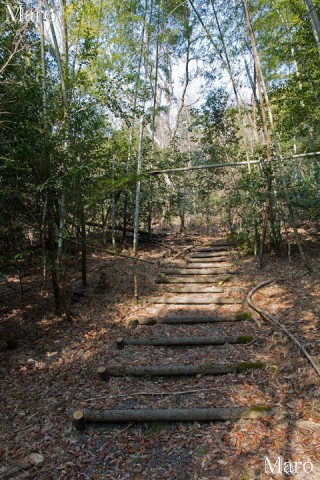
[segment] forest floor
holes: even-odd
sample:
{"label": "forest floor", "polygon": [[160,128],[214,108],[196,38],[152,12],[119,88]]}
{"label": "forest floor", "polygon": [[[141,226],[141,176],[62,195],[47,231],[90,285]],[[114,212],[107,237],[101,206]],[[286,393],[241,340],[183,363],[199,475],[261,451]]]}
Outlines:
{"label": "forest floor", "polygon": [[[150,306],[137,310],[133,293],[133,273],[137,274],[139,281],[139,294],[144,297],[155,294],[154,280],[166,253],[173,256],[184,247],[213,241],[208,236],[173,236],[167,238],[163,244],[143,245],[139,258],[153,260],[154,264],[137,262],[99,252],[91,253],[89,259],[89,288],[80,288],[79,262],[74,264],[68,284],[74,318],[72,325],[54,315],[51,295],[41,293],[41,265],[31,263],[29,276],[24,277],[24,285],[32,288],[25,292],[23,299],[18,294],[1,297],[8,289],[8,285],[1,286],[0,357],[1,364],[0,479],[117,479],[149,480],[176,479],[262,480],[288,478],[284,473],[278,474],[278,457],[284,461],[301,462],[292,478],[315,480],[320,479],[320,379],[295,345],[272,325],[254,314],[261,327],[251,320],[235,324],[186,326],[161,325],[141,328],[138,333],[127,330],[127,321],[139,313],[147,316],[164,315],[174,307]],[[259,291],[253,298],[257,305],[277,317],[302,342],[316,363],[320,365],[319,293],[320,289],[320,235],[311,229],[302,231],[307,252],[312,262],[313,272],[307,274],[296,250],[292,248],[291,260],[266,254],[264,269],[258,270],[254,257],[239,253],[239,273],[233,282],[247,290],[265,280],[273,279],[273,283]],[[71,423],[72,412],[80,408],[169,408],[174,407],[251,406],[261,404],[277,407],[279,412],[270,418],[233,422],[109,425],[89,425],[83,433],[76,432]],[[266,363],[266,369],[243,374],[183,379],[152,379],[113,378],[107,383],[101,383],[96,373],[98,366],[109,364],[139,364],[220,362],[258,359]],[[250,345],[184,348],[128,347],[120,351],[115,348],[116,337],[160,334],[254,334],[260,340]],[[106,271],[108,289],[102,293],[96,291],[100,271]],[[222,312],[238,310],[238,305],[213,309]],[[16,348],[12,350],[7,349],[7,340],[13,337]],[[13,276],[8,282],[19,290],[19,280]],[[265,471],[267,457],[276,473]],[[38,453],[39,466],[32,465],[37,460],[30,454]],[[195,308],[205,314],[212,307]],[[196,393],[177,393],[195,389]],[[183,311],[196,309],[188,306]]]}

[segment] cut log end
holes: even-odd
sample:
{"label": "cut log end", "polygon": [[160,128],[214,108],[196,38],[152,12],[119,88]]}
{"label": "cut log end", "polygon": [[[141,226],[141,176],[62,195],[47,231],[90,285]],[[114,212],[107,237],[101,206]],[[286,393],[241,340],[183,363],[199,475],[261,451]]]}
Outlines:
{"label": "cut log end", "polygon": [[77,431],[82,431],[85,429],[86,425],[86,423],[84,413],[82,410],[78,410],[73,413],[73,424]]}
{"label": "cut log end", "polygon": [[121,350],[122,349],[124,348],[124,341],[123,337],[118,337],[116,340],[116,345],[117,349]]}
{"label": "cut log end", "polygon": [[98,368],[98,375],[100,379],[104,381],[108,381],[110,379],[110,375],[106,367],[101,366],[101,367]]}
{"label": "cut log end", "polygon": [[131,320],[129,321],[127,326],[133,330],[134,329],[136,329],[139,324],[139,321],[135,319],[133,320]]}

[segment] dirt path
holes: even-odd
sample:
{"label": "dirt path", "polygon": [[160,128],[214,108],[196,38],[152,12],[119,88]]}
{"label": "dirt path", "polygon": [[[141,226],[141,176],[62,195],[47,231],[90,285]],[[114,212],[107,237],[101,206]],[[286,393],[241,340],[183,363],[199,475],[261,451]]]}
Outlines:
{"label": "dirt path", "polygon": [[[283,475],[272,475],[271,468],[278,472],[282,460],[300,461],[308,471],[312,461],[313,472],[307,473],[301,469],[294,478],[319,479],[320,418],[317,399],[319,388],[313,373],[294,347],[268,323],[261,321],[260,329],[250,318],[236,322],[140,325],[137,332],[127,326],[129,321],[150,318],[234,316],[244,311],[242,304],[212,305],[195,305],[149,304],[135,313],[132,306],[131,271],[125,260],[105,257],[107,278],[112,279],[109,292],[96,294],[93,287],[72,307],[77,316],[73,326],[66,325],[50,314],[42,297],[26,297],[23,304],[17,301],[5,306],[2,328],[5,335],[14,324],[19,344],[18,350],[1,351],[3,413],[1,420],[1,478],[72,479],[223,479],[257,479],[284,478]],[[220,422],[105,424],[89,424],[84,432],[76,432],[71,423],[72,412],[78,409],[115,410],[162,409],[160,410],[256,406],[261,404],[279,409],[276,415],[258,419]],[[111,377],[110,382],[102,382],[96,373],[99,366],[197,365],[239,363],[248,360],[267,364],[265,368],[218,376],[154,377]],[[305,279],[296,268],[295,285],[277,282],[256,296],[258,302],[272,313],[287,317],[289,325],[299,330],[313,355],[317,356],[317,330],[312,330],[312,319],[317,313],[317,303],[309,302],[299,318],[305,323],[297,324],[294,306]],[[252,343],[177,347],[144,345],[127,345],[122,349],[117,349],[116,338],[145,338],[154,337],[219,337],[252,336],[259,339]],[[270,269],[259,276],[250,257],[239,260],[236,266],[238,272],[222,285],[226,289],[237,286],[245,291],[274,272]],[[169,296],[200,294],[171,292],[172,285],[181,286],[189,284],[159,284],[155,287],[153,281],[163,268],[146,264],[139,270],[140,288],[144,298],[154,297],[159,287],[163,297],[167,288]],[[29,462],[32,452],[42,456],[44,462],[36,467]],[[97,281],[97,271],[93,269],[90,280],[93,286]],[[175,268],[187,267],[186,262],[176,260]],[[145,256],[157,260],[157,252],[146,252]],[[204,299],[222,294],[201,293]],[[271,467],[265,472],[265,458],[270,460]],[[93,264],[103,259],[92,257]],[[313,423],[298,423],[299,418]],[[226,296],[240,295],[233,291]]]}

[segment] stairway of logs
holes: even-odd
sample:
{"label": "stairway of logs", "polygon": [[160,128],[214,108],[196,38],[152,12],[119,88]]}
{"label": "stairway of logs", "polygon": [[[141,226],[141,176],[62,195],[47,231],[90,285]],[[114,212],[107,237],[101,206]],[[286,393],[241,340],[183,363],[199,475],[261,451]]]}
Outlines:
{"label": "stairway of logs", "polygon": [[[124,349],[128,346],[138,348],[142,346],[156,347],[195,347],[225,345],[244,345],[254,343],[255,335],[241,334],[241,322],[249,322],[251,317],[243,306],[244,290],[236,285],[237,265],[236,252],[228,242],[220,240],[211,244],[194,250],[185,257],[184,265],[167,266],[158,276],[157,281],[159,295],[147,298],[141,302],[149,307],[162,306],[166,309],[171,307],[181,309],[161,315],[140,317],[130,321],[128,325],[132,331],[137,332],[142,329],[151,329],[153,325],[161,329],[165,326],[184,326],[184,336],[165,335],[133,336],[126,338],[118,338],[116,343],[119,350]],[[141,408],[128,409],[78,410],[73,413],[73,422],[76,430],[83,430],[88,422],[203,421],[248,419],[257,418],[272,414],[272,410],[262,405],[236,407],[184,408],[151,409]],[[144,377],[150,382],[156,377],[180,378],[185,376],[199,378],[212,375],[241,374],[265,367],[264,363],[247,358],[243,361],[234,363],[203,363],[171,364],[135,365],[106,365],[99,368],[98,373],[102,382],[114,377]],[[223,322],[233,326],[237,333],[232,335],[191,335],[188,331],[191,327],[203,324],[212,325],[215,329]],[[220,310],[206,313],[206,307],[214,305],[224,308],[237,306],[239,310],[221,314]],[[197,311],[191,310],[197,306]],[[182,306],[186,307],[181,313]]]}

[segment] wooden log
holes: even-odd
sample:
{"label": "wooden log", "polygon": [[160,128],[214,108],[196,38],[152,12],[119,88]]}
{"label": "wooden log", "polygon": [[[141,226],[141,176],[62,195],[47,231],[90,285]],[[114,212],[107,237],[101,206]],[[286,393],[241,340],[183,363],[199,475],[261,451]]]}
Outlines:
{"label": "wooden log", "polygon": [[251,313],[244,312],[231,317],[229,316],[207,316],[193,315],[187,316],[157,317],[151,317],[143,318],[143,317],[132,320],[130,320],[128,324],[132,329],[140,325],[172,324],[176,325],[181,324],[199,324],[229,322],[237,322],[246,320],[251,319]]}
{"label": "wooden log", "polygon": [[111,377],[116,377],[131,376],[135,377],[154,376],[183,376],[206,375],[223,375],[231,373],[242,373],[252,369],[261,369],[265,367],[265,363],[248,361],[246,362],[240,362],[236,364],[216,364],[182,365],[147,365],[143,366],[137,365],[118,366],[100,367],[98,371],[99,377],[103,380],[107,380]]}
{"label": "wooden log", "polygon": [[195,252],[188,255],[188,258],[222,258],[229,257],[236,254],[236,252],[230,251],[224,251],[226,252],[220,251],[222,252]]}
{"label": "wooden log", "polygon": [[228,248],[224,246],[218,246],[214,247],[205,247],[199,248],[194,252],[215,252],[228,251]]}
{"label": "wooden log", "polygon": [[240,298],[226,297],[220,297],[212,295],[208,297],[195,296],[191,294],[191,296],[185,296],[181,295],[169,297],[171,296],[148,297],[150,298],[141,299],[140,304],[142,305],[151,304],[155,304],[192,305],[204,305],[217,304],[221,305],[228,304],[242,304],[242,300]]}
{"label": "wooden log", "polygon": [[215,284],[224,280],[225,280],[225,277],[221,277],[205,275],[199,275],[195,276],[187,275],[183,276],[173,275],[167,276],[161,273],[157,279],[156,279],[155,283],[160,284],[158,283],[165,284],[174,284],[176,283],[181,284],[185,283],[186,284]]}
{"label": "wooden log", "polygon": [[110,379],[110,376],[107,370],[104,366],[100,366],[99,368],[98,366],[98,375],[100,379],[105,381]]}
{"label": "wooden log", "polygon": [[229,261],[229,257],[225,257],[221,256],[223,257],[208,257],[210,258],[204,257],[206,258],[198,257],[186,257],[186,260],[188,264],[197,263],[206,263],[204,264],[211,263],[217,263],[221,262],[226,263]]}
{"label": "wooden log", "polygon": [[231,268],[234,266],[230,263],[226,263],[228,262],[223,263],[217,262],[218,263],[207,262],[209,263],[203,262],[195,262],[191,263],[188,263],[186,267],[186,268],[191,269],[204,269],[211,268],[209,269],[222,268]]}
{"label": "wooden log", "polygon": [[224,268],[202,268],[198,269],[194,268],[176,268],[178,269],[167,270],[163,273],[166,275],[206,275],[227,274],[235,274],[240,273],[237,271]]}
{"label": "wooden log", "polygon": [[238,287],[211,286],[194,285],[190,284],[191,285],[181,286],[161,285],[158,287],[160,291],[174,293],[216,293],[214,294],[221,293],[227,294],[232,293],[240,294],[245,292],[244,288]]}
{"label": "wooden log", "polygon": [[255,339],[251,336],[237,336],[213,337],[201,336],[179,337],[160,337],[138,338],[118,338],[116,341],[116,345],[118,349],[123,349],[125,345],[138,346],[190,346],[213,345],[236,344],[243,344],[251,342]]}
{"label": "wooden log", "polygon": [[208,244],[204,244],[201,248],[210,248],[223,247],[227,247],[234,246],[234,244],[230,242],[220,240],[222,241],[216,241],[212,243]]}
{"label": "wooden log", "polygon": [[78,410],[73,413],[73,423],[77,431],[82,431],[85,429],[86,425],[86,421],[84,413],[82,410]]}
{"label": "wooden log", "polygon": [[[251,407],[227,407],[205,408],[181,408],[159,409],[113,410],[107,410],[85,409],[81,411],[84,423],[88,422],[101,423],[99,422],[110,423],[114,423],[125,422],[129,423],[136,422],[157,422],[208,421],[232,421],[242,419],[255,419],[265,417],[269,417],[275,414],[275,410],[268,407],[259,405]],[[74,425],[77,430],[84,430],[82,423],[78,429],[78,425],[74,420]]]}

